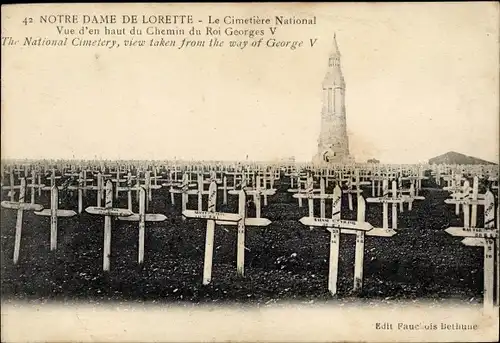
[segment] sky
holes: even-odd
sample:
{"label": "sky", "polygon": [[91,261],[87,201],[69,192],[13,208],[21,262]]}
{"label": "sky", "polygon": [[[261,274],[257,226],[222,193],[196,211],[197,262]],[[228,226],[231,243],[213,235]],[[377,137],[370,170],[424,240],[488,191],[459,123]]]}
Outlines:
{"label": "sky", "polygon": [[[499,160],[498,5],[491,3],[393,4],[306,4],[186,5],[125,6],[84,5],[70,8],[73,13],[188,13],[198,17],[233,15],[240,17],[255,15],[271,18],[275,15],[316,16],[317,25],[277,27],[276,38],[280,40],[318,40],[315,46],[293,50],[273,48],[193,48],[189,49],[149,48],[14,47],[2,47],[1,104],[1,158],[151,159],[222,160],[269,160],[294,156],[299,161],[309,161],[317,151],[322,97],[321,84],[327,70],[329,52],[336,32],[346,86],[346,114],[351,153],[359,163],[373,157],[384,163],[418,163],[451,150],[492,161]],[[2,36],[57,36],[55,26],[37,24],[23,26],[21,20],[27,11],[20,6],[2,10]],[[67,13],[69,8],[41,6],[30,9],[32,14]],[[231,37],[218,37],[227,41]]]}

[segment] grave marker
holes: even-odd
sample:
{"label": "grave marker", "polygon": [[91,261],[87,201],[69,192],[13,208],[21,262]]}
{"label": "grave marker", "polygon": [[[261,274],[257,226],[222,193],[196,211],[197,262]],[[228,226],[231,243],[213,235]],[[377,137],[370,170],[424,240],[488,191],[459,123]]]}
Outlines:
{"label": "grave marker", "polygon": [[[241,183],[241,188],[245,190],[245,195],[253,195],[256,211],[256,217],[259,218],[261,217],[261,196],[266,195],[273,195],[276,193],[276,189],[262,189],[260,186],[260,176],[257,176],[256,179],[257,180],[255,184],[256,188],[247,188],[247,179],[243,175]],[[241,195],[240,190],[232,190],[227,193],[233,195]]]}
{"label": "grave marker", "polygon": [[[30,187],[31,201],[32,205],[33,204],[35,203],[35,199],[36,189],[40,190],[39,191],[39,193],[43,187],[44,189],[45,185],[44,184],[38,183],[37,182],[37,178],[36,171],[33,169],[31,173],[31,179],[30,177],[31,183],[31,184],[27,186]],[[38,178],[39,183],[41,180],[41,176],[39,173]]]}
{"label": "grave marker", "polygon": [[[495,228],[495,201],[493,193],[489,189],[485,195],[484,202],[485,207],[484,216],[485,228],[451,227],[445,230],[449,234],[453,236],[466,237],[462,241],[463,245],[474,246],[482,246],[484,251],[484,289],[483,306],[485,313],[493,313],[495,302],[494,297],[495,281],[498,283],[498,275],[495,280],[495,268],[494,269],[495,257],[499,253],[494,250],[499,248],[494,244],[499,235],[498,228]],[[497,303],[499,296],[497,293]]]}
{"label": "grave marker", "polygon": [[215,181],[212,181],[209,188],[208,207],[208,211],[199,211],[187,210],[183,211],[183,216],[190,218],[207,219],[204,263],[203,280],[203,285],[207,285],[211,282],[211,278],[213,258],[213,248],[216,220],[231,221],[239,222],[242,218],[239,214],[216,212],[217,185]]}
{"label": "grave marker", "polygon": [[234,220],[232,221],[216,220],[216,225],[229,225],[227,226],[238,225],[237,252],[237,272],[239,276],[244,276],[244,265],[245,243],[245,234],[247,226],[258,226],[263,227],[267,226],[272,222],[268,219],[264,218],[248,218],[246,212],[246,193],[244,189],[239,190],[238,205],[238,214],[242,219],[238,221]]}
{"label": "grave marker", "polygon": [[15,180],[13,171],[12,170],[9,174],[9,185],[3,186],[2,185],[2,189],[10,190],[9,191],[8,195],[10,196],[12,202],[14,202],[15,196],[15,191],[16,189],[20,189],[22,187],[19,185],[15,185]]}
{"label": "grave marker", "polygon": [[132,215],[133,213],[130,209],[112,208],[113,196],[113,188],[112,184],[110,180],[106,181],[105,196],[105,207],[87,207],[85,210],[87,213],[95,215],[100,215],[104,216],[104,235],[103,258],[103,271],[109,271],[110,267],[111,241],[111,217],[124,217]]}
{"label": "grave marker", "polygon": [[421,196],[416,196],[415,188],[413,182],[410,186],[409,193],[409,195],[402,196],[403,199],[407,202],[408,202],[408,210],[412,211],[412,205],[414,200],[425,200],[425,197]]}
{"label": "grave marker", "polygon": [[43,206],[39,204],[33,204],[25,203],[26,183],[25,178],[21,178],[20,189],[18,202],[10,201],[2,201],[0,204],[4,208],[17,210],[16,226],[15,227],[16,230],[15,235],[15,243],[13,259],[14,264],[17,264],[19,257],[21,239],[22,229],[23,215],[23,211],[39,211],[43,209]]}
{"label": "grave marker", "polygon": [[138,263],[142,264],[144,260],[144,252],[145,230],[145,222],[157,222],[164,221],[168,218],[164,215],[160,214],[146,214],[146,189],[142,186],[139,192],[139,213],[124,217],[119,216],[117,220],[130,221],[137,221],[139,224],[139,236]]}
{"label": "grave marker", "polygon": [[334,190],[334,198],[332,208],[332,219],[324,218],[304,217],[299,220],[302,224],[312,227],[326,227],[331,234],[330,241],[330,252],[328,288],[332,295],[337,294],[338,264],[339,260],[340,234],[356,234],[356,245],[355,264],[354,269],[355,273],[354,282],[354,290],[358,290],[362,289],[364,249],[364,243],[365,235],[377,236],[386,237],[392,237],[396,232],[391,229],[375,228],[369,223],[365,222],[365,202],[362,196],[358,194],[357,220],[341,220],[341,189],[337,186]]}
{"label": "grave marker", "polygon": [[[197,184],[191,184],[189,181],[189,177],[187,173],[183,174],[182,182],[180,186],[180,189],[171,189],[170,192],[173,193],[180,193],[182,198],[181,199],[181,206],[182,212],[186,211],[188,202],[188,196],[193,194],[197,194],[199,190],[190,190],[189,188],[190,186],[194,186]],[[183,220],[185,220],[185,217],[183,217]]]}
{"label": "grave marker", "polygon": [[37,215],[42,216],[46,216],[50,217],[50,250],[52,251],[56,250],[57,246],[57,231],[58,217],[71,217],[77,214],[75,211],[71,210],[58,209],[59,202],[58,191],[57,185],[53,185],[51,191],[51,207],[48,209],[42,209],[44,210],[33,212]]}
{"label": "grave marker", "polygon": [[[356,193],[358,197],[363,191],[360,188],[360,186],[365,185],[369,185],[370,183],[371,182],[361,181],[360,182],[359,169],[356,168],[354,171],[354,180],[353,182],[352,176],[349,176],[347,180],[347,189],[343,192],[348,194],[348,202],[349,210],[353,211],[352,193]],[[357,187],[355,188],[357,189],[353,189],[353,186]]]}
{"label": "grave marker", "polygon": [[391,197],[389,197],[388,180],[383,180],[383,196],[376,198],[367,198],[365,202],[372,203],[382,203],[383,207],[383,229],[389,228],[388,219],[388,204],[391,203],[392,205],[392,228],[397,230],[397,204],[401,202],[405,202],[403,198],[397,198],[397,191],[396,182],[394,179],[392,182],[392,191]]}

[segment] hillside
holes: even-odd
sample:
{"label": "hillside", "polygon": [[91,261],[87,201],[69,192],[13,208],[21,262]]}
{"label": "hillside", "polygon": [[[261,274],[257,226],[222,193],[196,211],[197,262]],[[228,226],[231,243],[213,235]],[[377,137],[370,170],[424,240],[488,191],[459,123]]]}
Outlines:
{"label": "hillside", "polygon": [[480,159],[475,157],[469,156],[455,152],[451,151],[444,154],[437,156],[433,158],[429,159],[429,164],[482,164],[487,165],[498,164],[492,162]]}

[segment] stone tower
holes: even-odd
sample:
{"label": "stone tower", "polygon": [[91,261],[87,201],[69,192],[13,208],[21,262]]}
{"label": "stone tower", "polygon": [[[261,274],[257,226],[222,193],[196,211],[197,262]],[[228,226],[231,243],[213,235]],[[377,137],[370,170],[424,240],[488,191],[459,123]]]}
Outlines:
{"label": "stone tower", "polygon": [[316,155],[312,160],[316,163],[340,163],[353,162],[352,157],[349,156],[349,147],[346,124],[345,97],[345,82],[342,74],[340,62],[340,54],[336,39],[336,35],[334,35],[333,46],[329,56],[327,72],[323,81],[322,87],[323,91],[321,119],[321,129],[318,141],[318,151]]}

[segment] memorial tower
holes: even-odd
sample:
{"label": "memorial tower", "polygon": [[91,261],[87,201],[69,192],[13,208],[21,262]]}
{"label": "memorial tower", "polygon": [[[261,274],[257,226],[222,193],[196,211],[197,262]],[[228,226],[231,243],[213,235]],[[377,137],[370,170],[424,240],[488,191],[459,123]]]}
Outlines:
{"label": "memorial tower", "polygon": [[341,68],[340,57],[341,57],[336,39],[336,35],[334,35],[333,46],[329,56],[327,72],[322,84],[323,94],[322,99],[321,126],[320,135],[318,141],[318,151],[313,160],[316,163],[340,163],[353,162],[352,158],[349,154],[349,147],[346,123],[345,96],[345,83]]}

